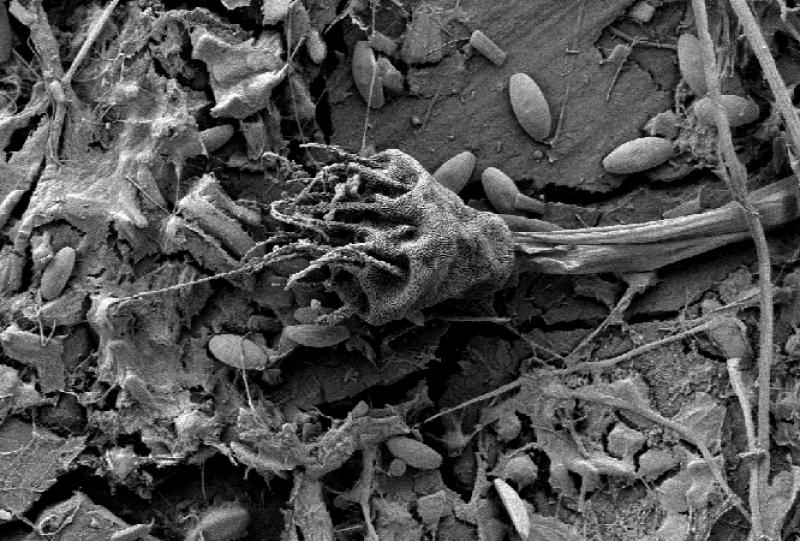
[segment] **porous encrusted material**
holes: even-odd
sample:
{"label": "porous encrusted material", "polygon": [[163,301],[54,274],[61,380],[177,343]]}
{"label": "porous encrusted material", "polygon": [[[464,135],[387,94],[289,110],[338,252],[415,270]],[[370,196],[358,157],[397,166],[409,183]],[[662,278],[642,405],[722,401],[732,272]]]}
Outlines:
{"label": "porous encrusted material", "polygon": [[291,277],[289,285],[314,283],[336,293],[344,304],[325,319],[332,323],[354,314],[373,326],[399,319],[449,299],[484,298],[504,284],[512,269],[514,249],[509,230],[501,218],[469,208],[454,193],[438,184],[418,162],[399,150],[386,150],[367,159],[337,151],[338,162],[323,168],[298,195],[272,204],[272,215],[281,222],[299,227],[306,241],[297,244],[298,250],[316,257],[307,268]]}

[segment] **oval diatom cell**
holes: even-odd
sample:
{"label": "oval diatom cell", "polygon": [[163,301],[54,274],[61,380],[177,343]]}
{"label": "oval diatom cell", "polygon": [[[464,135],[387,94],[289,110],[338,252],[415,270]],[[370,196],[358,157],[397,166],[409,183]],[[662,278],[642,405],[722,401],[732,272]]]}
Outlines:
{"label": "oval diatom cell", "polygon": [[707,87],[705,77],[702,50],[700,41],[692,34],[685,33],[679,37],[677,46],[679,67],[682,76],[694,93],[698,96],[704,96],[707,92]]}
{"label": "oval diatom cell", "polygon": [[519,192],[518,188],[511,178],[499,169],[492,167],[485,169],[482,175],[482,184],[487,197],[497,212],[505,214],[513,214],[515,210],[514,204],[516,196]]}
{"label": "oval diatom cell", "polygon": [[525,504],[516,491],[507,483],[503,480],[498,478],[494,480],[494,485],[502,503],[508,514],[517,532],[522,539],[528,539],[530,531],[530,519]]}
{"label": "oval diatom cell", "polygon": [[51,300],[60,295],[72,273],[76,258],[76,251],[71,247],[64,247],[58,251],[43,272],[41,279],[40,291],[41,295],[44,300]]}
{"label": "oval diatom cell", "polygon": [[[730,127],[736,127],[748,124],[758,119],[759,115],[759,108],[754,102],[746,98],[736,95],[720,95],[720,102],[728,120]],[[694,102],[693,111],[696,117],[706,124],[711,125],[716,125],[716,117],[713,102],[710,97],[706,96]]]}
{"label": "oval diatom cell", "polygon": [[430,470],[439,468],[442,463],[442,456],[432,448],[425,444],[414,439],[404,436],[398,436],[390,438],[386,442],[387,448],[394,457],[402,460],[407,464],[415,468],[423,470]]}
{"label": "oval diatom cell", "polygon": [[360,41],[355,44],[352,61],[352,75],[357,88],[365,102],[372,108],[376,109],[381,108],[384,104],[383,85],[378,73],[378,69],[374,53],[367,41]]}
{"label": "oval diatom cell", "polygon": [[231,139],[235,132],[234,127],[228,124],[224,124],[206,129],[199,132],[199,136],[207,152],[214,152],[223,146]]}
{"label": "oval diatom cell", "polygon": [[533,79],[524,73],[517,73],[511,77],[509,85],[510,99],[513,111],[518,121],[527,134],[537,141],[543,141],[550,134],[552,122],[549,106],[542,91]]}
{"label": "oval diatom cell", "polygon": [[662,164],[674,156],[675,152],[672,142],[667,139],[659,137],[642,137],[622,144],[606,156],[603,160],[603,167],[607,172],[615,174],[628,174],[645,171]]}
{"label": "oval diatom cell", "polygon": [[258,370],[264,369],[268,361],[268,356],[266,352],[254,342],[239,335],[233,334],[220,334],[212,337],[209,341],[208,346],[211,353],[217,360],[235,368]]}
{"label": "oval diatom cell", "polygon": [[282,337],[304,346],[320,348],[329,347],[335,345],[348,339],[350,335],[349,331],[345,326],[333,325],[300,324],[283,327]]}
{"label": "oval diatom cell", "polygon": [[480,30],[475,30],[471,36],[469,42],[471,46],[498,67],[503,65],[507,57],[507,53],[504,51],[493,41]]}
{"label": "oval diatom cell", "polygon": [[455,193],[459,193],[468,182],[474,170],[477,159],[475,155],[469,151],[464,151],[452,157],[443,163],[433,174],[435,180]]}

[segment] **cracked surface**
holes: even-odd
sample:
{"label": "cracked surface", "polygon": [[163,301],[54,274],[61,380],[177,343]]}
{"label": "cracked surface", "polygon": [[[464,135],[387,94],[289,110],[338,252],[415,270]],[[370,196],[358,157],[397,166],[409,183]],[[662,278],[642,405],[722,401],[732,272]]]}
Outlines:
{"label": "cracked surface", "polygon": [[[553,0],[535,3],[521,2],[485,6],[476,2],[461,2],[461,6],[469,15],[468,28],[480,28],[508,53],[508,61],[499,69],[477,53],[466,59],[453,45],[447,48],[448,55],[437,65],[412,67],[408,74],[409,86],[418,93],[391,100],[384,108],[371,112],[367,141],[379,148],[399,148],[415,156],[428,170],[434,170],[448,157],[467,149],[478,157],[474,179],[488,166],[498,166],[515,180],[532,180],[530,194],[551,186],[603,193],[619,187],[623,178],[603,173],[600,159],[621,143],[637,137],[647,118],[670,107],[671,98],[633,61],[622,72],[608,103],[604,97],[617,68],[600,64],[602,57],[594,44],[602,32],[631,1],[587,2],[564,2]],[[549,102],[555,126],[563,108],[564,112],[560,135],[551,149],[528,138],[513,116],[508,96],[508,78],[516,72],[526,72],[539,84]],[[366,109],[361,97],[354,92],[332,106],[333,142],[351,148],[359,148]],[[455,25],[453,38],[462,47],[469,35],[465,26]],[[412,125],[411,116],[424,118],[435,95],[429,122],[419,129]],[[536,159],[535,151],[547,153],[545,158]],[[441,2],[441,9],[450,8],[450,3]],[[627,99],[636,94],[637,101]]]}

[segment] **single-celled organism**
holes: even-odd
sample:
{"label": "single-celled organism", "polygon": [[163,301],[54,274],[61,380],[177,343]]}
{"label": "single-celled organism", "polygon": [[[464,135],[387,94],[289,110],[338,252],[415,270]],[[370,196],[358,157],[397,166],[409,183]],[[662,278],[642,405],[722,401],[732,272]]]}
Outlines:
{"label": "single-celled organism", "polygon": [[694,93],[698,96],[703,96],[707,93],[707,89],[701,45],[697,37],[691,34],[686,33],[679,36],[677,48],[679,67],[682,76]]}
{"label": "single-celled organism", "polygon": [[510,99],[513,111],[518,121],[526,133],[535,140],[542,141],[550,135],[552,121],[549,106],[541,89],[532,78],[523,73],[517,73],[510,78],[509,87]]}
{"label": "single-celled organism", "polygon": [[475,30],[470,37],[469,42],[471,46],[498,67],[502,66],[505,62],[508,54],[503,50],[483,32],[479,30]]}
{"label": "single-celled organism", "polygon": [[208,348],[212,355],[218,360],[232,367],[241,369],[258,370],[264,369],[269,359],[267,352],[256,343],[242,336],[234,334],[221,334],[213,336],[209,341]]}
{"label": "single-celled organism", "polygon": [[352,61],[352,75],[357,88],[363,99],[371,108],[378,109],[384,105],[383,85],[378,73],[378,68],[375,56],[367,41],[360,41],[355,44]]}
{"label": "single-celled organism", "polygon": [[235,133],[234,127],[228,124],[222,124],[224,125],[215,126],[199,132],[199,136],[207,152],[210,153],[216,151],[227,143]]}
{"label": "single-celled organism", "polygon": [[406,436],[395,436],[386,441],[387,448],[394,457],[402,460],[408,465],[421,470],[430,470],[439,468],[442,463],[442,456],[428,445]]}
{"label": "single-celled organism", "polygon": [[464,151],[452,157],[443,163],[433,174],[435,180],[455,193],[459,193],[468,182],[474,170],[477,159],[475,155],[469,151]]}
{"label": "single-celled organism", "polygon": [[[759,108],[752,100],[736,95],[727,94],[719,97],[721,105],[728,120],[730,127],[737,127],[751,123],[758,119],[759,115]],[[714,104],[712,100],[708,95],[694,102],[692,109],[695,116],[704,123],[712,126],[716,124],[716,118]]]}
{"label": "single-celled organism", "polygon": [[249,510],[238,502],[234,502],[213,506],[207,509],[200,517],[198,524],[188,532],[184,541],[233,541],[247,535],[247,529],[251,519]]}
{"label": "single-celled organism", "polygon": [[508,514],[516,531],[522,539],[528,539],[530,531],[530,518],[526,507],[519,495],[510,485],[500,478],[494,479],[494,485],[502,503]]}
{"label": "single-celled organism", "polygon": [[52,300],[60,295],[71,275],[76,261],[76,252],[74,248],[70,247],[64,247],[57,252],[47,266],[42,274],[40,286],[40,291],[41,295],[44,300]]}
{"label": "single-celled organism", "polygon": [[489,167],[482,173],[482,184],[485,192],[493,207],[501,214],[514,214],[520,211],[524,211],[539,214],[543,213],[545,207],[543,202],[522,194],[512,179],[502,171],[493,167]]}
{"label": "single-celled organism", "polygon": [[675,155],[675,150],[672,142],[667,139],[659,137],[642,137],[625,143],[616,148],[603,159],[603,167],[607,172],[615,174],[630,174],[645,171],[664,163]]}

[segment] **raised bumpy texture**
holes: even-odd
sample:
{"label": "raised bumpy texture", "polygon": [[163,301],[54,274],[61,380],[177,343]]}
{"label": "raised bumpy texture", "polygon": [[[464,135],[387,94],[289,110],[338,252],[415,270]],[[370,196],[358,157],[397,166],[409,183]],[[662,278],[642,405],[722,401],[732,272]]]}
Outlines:
{"label": "raised bumpy texture", "polygon": [[291,277],[290,285],[314,285],[337,294],[344,305],[326,318],[330,324],[355,314],[371,325],[379,325],[405,317],[449,299],[484,299],[504,284],[513,267],[514,248],[509,230],[501,218],[466,207],[459,197],[439,184],[417,161],[399,150],[386,150],[367,159],[338,151],[338,162],[325,167],[312,179],[307,179],[305,188],[297,195],[273,204],[272,215],[282,223],[298,227],[305,241],[297,243],[298,251],[315,256],[309,267]]}

